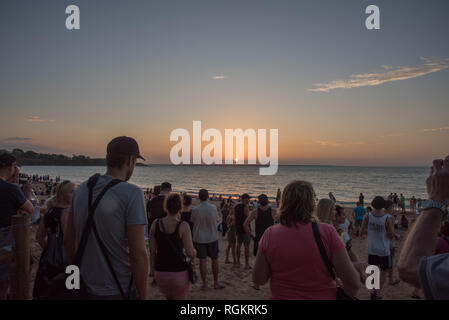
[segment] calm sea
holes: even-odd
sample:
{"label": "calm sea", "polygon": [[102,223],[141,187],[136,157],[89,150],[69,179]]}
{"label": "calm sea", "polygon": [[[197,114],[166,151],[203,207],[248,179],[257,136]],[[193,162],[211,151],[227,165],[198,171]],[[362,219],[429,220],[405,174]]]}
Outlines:
{"label": "calm sea", "polygon": [[[149,167],[136,167],[130,182],[144,188],[150,188],[165,181],[172,183],[174,190],[195,193],[202,188],[208,189],[211,194],[233,195],[245,193],[255,196],[264,193],[273,198],[276,194],[277,188],[282,188],[291,181],[297,179],[305,180],[313,183],[318,198],[327,198],[329,192],[333,192],[338,202],[345,203],[352,203],[357,201],[360,192],[364,193],[366,202],[377,195],[387,196],[390,192],[403,193],[407,199],[414,195],[417,198],[426,198],[425,180],[430,170],[425,167],[354,167],[332,166],[280,166],[277,174],[273,176],[259,176],[259,166],[189,166],[153,165]],[[53,177],[57,176],[79,183],[85,180],[94,173],[105,173],[105,167],[73,166],[22,166],[21,172],[29,174],[49,175]]]}

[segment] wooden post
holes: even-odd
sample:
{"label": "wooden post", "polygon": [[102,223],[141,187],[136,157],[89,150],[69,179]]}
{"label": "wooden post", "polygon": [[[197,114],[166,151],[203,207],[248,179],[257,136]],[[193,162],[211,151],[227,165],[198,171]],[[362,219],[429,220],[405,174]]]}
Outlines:
{"label": "wooden post", "polygon": [[14,215],[12,218],[12,224],[11,226],[14,240],[13,255],[13,266],[10,290],[11,294],[11,299],[16,300],[28,300],[30,292],[30,220],[30,215]]}

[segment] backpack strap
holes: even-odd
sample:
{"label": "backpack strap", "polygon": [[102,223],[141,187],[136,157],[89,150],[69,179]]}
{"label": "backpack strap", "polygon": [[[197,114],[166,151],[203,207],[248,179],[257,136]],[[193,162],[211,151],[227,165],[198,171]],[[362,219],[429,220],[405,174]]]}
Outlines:
{"label": "backpack strap", "polygon": [[[80,266],[84,252],[90,232],[91,229],[93,216],[89,215],[85,225],[82,234],[77,250],[75,257],[74,262],[75,265]],[[87,185],[89,189],[93,188],[98,181],[100,174],[96,173],[98,174],[96,174],[89,178]],[[92,198],[92,194],[89,190],[89,198],[88,203],[91,203]]]}
{"label": "backpack strap", "polygon": [[87,186],[89,190],[88,201],[88,210],[89,214],[82,236],[75,260],[79,266],[84,252],[91,229],[95,230],[94,231],[95,237],[98,243],[112,275],[119,289],[122,299],[126,299],[129,298],[130,291],[133,279],[131,278],[128,290],[128,297],[124,293],[117,276],[112,266],[112,264],[107,253],[107,250],[105,246],[98,233],[95,222],[94,217],[95,211],[100,201],[108,190],[114,186],[124,181],[117,179],[115,179],[109,182],[102,190],[93,203],[92,204],[93,196],[93,190],[100,177],[100,174],[96,174],[88,180]]}
{"label": "backpack strap", "polygon": [[317,244],[322,258],[327,268],[329,273],[334,280],[336,279],[335,272],[334,272],[332,264],[329,259],[327,255],[326,251],[319,233],[318,225],[316,222],[312,222],[312,228],[315,240]]}
{"label": "backpack strap", "polygon": [[94,203],[92,205],[92,199],[93,189],[94,185],[90,186],[89,191],[89,216],[93,218],[91,218],[92,224],[92,228],[94,232],[95,237],[99,245],[103,255],[107,263],[109,269],[119,290],[121,296],[123,300],[128,300],[130,296],[130,293],[133,280],[132,275],[129,283],[127,295],[125,293],[119,281],[116,273],[112,265],[112,263],[109,257],[107,249],[104,243],[99,235],[96,225],[94,217],[95,211],[100,201],[104,195],[109,189],[123,181],[118,179],[114,179],[107,184],[96,198]]}

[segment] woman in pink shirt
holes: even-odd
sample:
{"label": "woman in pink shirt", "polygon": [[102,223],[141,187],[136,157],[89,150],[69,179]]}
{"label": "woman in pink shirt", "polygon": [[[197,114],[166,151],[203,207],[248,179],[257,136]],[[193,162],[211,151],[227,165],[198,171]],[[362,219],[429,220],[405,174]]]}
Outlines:
{"label": "woman in pink shirt", "polygon": [[[315,207],[315,194],[312,186],[309,182],[301,181],[293,181],[284,188],[278,213],[280,223],[267,229],[259,242],[259,250],[257,255],[253,273],[253,282],[259,285],[263,285],[270,279],[271,299],[294,300],[304,299],[313,300],[335,300],[337,288],[336,283],[331,276],[323,260],[313,234],[312,223],[318,221],[314,215]],[[360,284],[359,275],[351,262],[344,245],[340,237],[333,226],[323,223],[318,223],[318,230],[326,252],[334,268],[337,277],[341,279],[343,290],[350,296],[355,296]]]}

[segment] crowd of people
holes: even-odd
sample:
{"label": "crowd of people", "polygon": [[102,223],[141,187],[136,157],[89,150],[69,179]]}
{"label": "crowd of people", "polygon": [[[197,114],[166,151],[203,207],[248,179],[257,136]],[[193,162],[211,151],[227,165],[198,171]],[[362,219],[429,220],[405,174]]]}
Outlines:
{"label": "crowd of people", "polygon": [[[219,250],[220,235],[226,238],[225,262],[252,271],[252,287],[256,290],[270,281],[271,299],[354,299],[360,287],[364,284],[366,264],[352,250],[352,238],[359,237],[366,240],[367,262],[381,269],[381,288],[372,290],[371,299],[379,300],[388,277],[390,285],[397,285],[400,280],[394,278],[392,261],[395,254],[395,240],[399,239],[396,229],[407,224],[397,219],[397,209],[402,207],[402,195],[386,197],[376,196],[367,208],[362,192],[352,215],[348,215],[332,194],[318,201],[312,184],[305,181],[293,181],[277,192],[275,209],[266,195],[262,193],[254,202],[246,192],[236,201],[232,198],[212,197],[221,202],[218,207],[211,202],[208,190],[202,189],[198,192],[199,205],[193,206],[192,196],[172,191],[171,183],[165,182],[144,193],[140,188],[128,182],[141,155],[136,141],[128,137],[116,137],[107,146],[107,171],[104,175],[96,174],[78,186],[70,181],[53,181],[48,177],[33,177],[37,181],[50,183],[52,196],[46,201],[44,214],[40,220],[36,238],[43,250],[39,263],[33,290],[33,299],[61,299],[67,297],[67,290],[56,286],[54,281],[69,263],[79,265],[84,289],[78,297],[93,300],[148,299],[148,277],[167,299],[185,299],[196,281],[195,259],[199,259],[199,276],[202,290],[219,290],[225,287],[220,281]],[[449,231],[447,207],[449,200],[449,156],[443,160],[435,160],[427,184],[429,200],[421,202],[420,216],[413,224],[399,257],[398,270],[400,279],[414,286],[416,296],[420,289],[427,299],[449,299],[449,288],[446,276],[449,269]],[[28,181],[20,188],[15,184],[21,173],[14,156],[4,153],[0,158],[0,229],[11,226],[11,217],[16,214],[33,214],[35,207],[30,199],[30,187]],[[0,299],[6,299],[9,285],[11,263],[2,261],[0,265]],[[208,263],[210,259],[213,278],[212,287],[208,281]],[[251,266],[250,245],[252,241],[255,260]]]}

